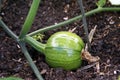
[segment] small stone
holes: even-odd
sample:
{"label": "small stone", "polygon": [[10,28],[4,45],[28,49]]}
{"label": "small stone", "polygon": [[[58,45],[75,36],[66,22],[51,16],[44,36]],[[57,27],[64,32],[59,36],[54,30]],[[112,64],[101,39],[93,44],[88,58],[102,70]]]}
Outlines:
{"label": "small stone", "polygon": [[109,23],[110,24],[114,24],[115,23],[112,19]]}
{"label": "small stone", "polygon": [[54,25],[55,23],[55,25],[59,23],[55,22]]}
{"label": "small stone", "polygon": [[44,69],[39,73],[44,74],[48,71],[45,69]]}
{"label": "small stone", "polygon": [[68,20],[68,16],[63,18],[64,20]]}
{"label": "small stone", "polygon": [[20,50],[20,47],[17,43],[17,46]]}
{"label": "small stone", "polygon": [[4,16],[6,14],[3,12],[0,14]]}
{"label": "small stone", "polygon": [[114,71],[114,74],[117,74],[117,71]]}
{"label": "small stone", "polygon": [[21,21],[22,20],[25,18],[21,17]]}

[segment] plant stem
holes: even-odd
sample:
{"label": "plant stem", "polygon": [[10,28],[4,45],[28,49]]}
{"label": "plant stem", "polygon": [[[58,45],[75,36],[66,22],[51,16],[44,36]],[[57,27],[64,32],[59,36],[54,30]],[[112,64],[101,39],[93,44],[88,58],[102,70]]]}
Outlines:
{"label": "plant stem", "polygon": [[91,46],[89,40],[88,34],[89,36],[88,30],[86,18],[84,9],[82,0],[77,0],[80,7],[80,8],[82,15],[82,19],[84,26],[85,36],[88,46],[90,52]]}
{"label": "plant stem", "polygon": [[103,10],[101,11],[120,11],[120,7],[105,7],[101,9]]}
{"label": "plant stem", "polygon": [[0,19],[0,25],[6,32],[6,34],[7,32],[9,36],[10,36],[17,41],[18,40],[18,36],[13,33],[4,22]]}
{"label": "plant stem", "polygon": [[[78,20],[82,19],[82,15],[78,15],[80,16],[77,16],[66,21],[58,23],[58,24],[53,25],[40,29],[35,31],[28,34],[30,36],[36,35],[36,34],[50,30],[63,26],[69,24]],[[102,8],[97,8],[92,10],[85,13],[85,16],[89,16],[94,14],[97,13],[104,11],[120,11],[120,7],[111,7],[107,8],[109,7],[106,7]]]}
{"label": "plant stem", "polygon": [[41,0],[33,0],[32,4],[26,19],[24,24],[23,25],[19,38],[21,39],[22,38],[28,33],[31,27],[34,20],[35,16],[37,12],[38,7]]}
{"label": "plant stem", "polygon": [[31,45],[33,47],[38,51],[42,53],[44,53],[45,46],[46,45],[37,41],[31,37],[30,36],[26,36],[25,38],[24,36],[24,41]]}
{"label": "plant stem", "polygon": [[39,80],[43,80],[42,75],[41,77],[40,73],[35,65],[32,60],[25,46],[25,43],[23,42],[19,42],[18,36],[15,35],[8,27],[9,26],[5,26],[7,25],[0,19],[0,25],[6,32],[7,34],[8,32],[8,36],[9,35],[19,43],[21,47],[22,51],[27,59],[31,67]]}
{"label": "plant stem", "polygon": [[19,42],[19,43],[21,47],[22,51],[27,59],[31,67],[39,80],[44,80],[40,74],[39,70],[38,69],[34,63],[27,50],[25,46],[25,43],[23,42]]}
{"label": "plant stem", "polygon": [[[73,18],[63,22],[61,22],[57,24],[46,27],[35,31],[29,34],[28,35],[32,36],[38,33],[44,32],[50,30],[63,26],[69,24],[82,18],[82,15],[78,15],[80,16],[77,16]],[[86,13],[86,16],[88,16],[99,11],[99,9],[95,9]]]}

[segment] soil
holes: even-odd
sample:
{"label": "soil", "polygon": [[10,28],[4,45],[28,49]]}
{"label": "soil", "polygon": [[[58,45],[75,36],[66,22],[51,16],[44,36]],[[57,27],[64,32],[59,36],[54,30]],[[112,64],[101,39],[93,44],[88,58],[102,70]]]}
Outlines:
{"label": "soil", "polygon": [[[91,51],[92,55],[101,57],[100,58],[100,73],[97,73],[95,68],[93,67],[86,69],[85,69],[81,71],[81,67],[82,67],[89,65],[87,61],[83,61],[82,66],[76,70],[72,71],[66,71],[62,69],[56,68],[51,68],[45,61],[45,59],[43,55],[39,55],[37,54],[38,52],[32,48],[28,47],[30,54],[38,68],[45,80],[117,80],[117,79],[120,74],[120,36],[119,38],[120,32],[120,12],[103,12],[101,13],[95,14],[89,17],[87,17],[87,20],[89,31],[95,27],[93,26],[97,26],[97,29],[94,35],[93,41],[92,41],[91,45],[92,49]],[[37,79],[30,67],[19,46],[11,37],[6,34],[4,30],[0,27],[0,77],[15,76],[22,78],[25,80],[37,80]],[[74,0],[68,1],[70,0],[43,0],[40,5],[39,8],[36,18],[32,26],[33,26],[31,30],[32,31],[57,23],[64,21],[64,20],[67,16],[69,19],[80,14],[80,10],[78,4]],[[1,15],[3,20],[9,27],[12,31],[18,35],[19,35],[22,26],[24,22],[31,4],[31,0],[10,0],[7,4],[2,10],[0,15]],[[84,39],[84,35],[85,36],[82,24],[82,21],[78,21],[60,28],[48,31],[44,33],[45,37],[44,36],[43,42],[46,42],[50,35],[52,35],[54,32],[66,30],[67,31],[76,27],[78,28],[75,31],[73,31]],[[90,0],[84,0],[84,7],[86,11],[89,11],[97,7],[95,6],[96,1]],[[69,5],[68,12],[64,12],[64,8],[68,5]],[[109,3],[107,3],[107,6],[109,6]]]}

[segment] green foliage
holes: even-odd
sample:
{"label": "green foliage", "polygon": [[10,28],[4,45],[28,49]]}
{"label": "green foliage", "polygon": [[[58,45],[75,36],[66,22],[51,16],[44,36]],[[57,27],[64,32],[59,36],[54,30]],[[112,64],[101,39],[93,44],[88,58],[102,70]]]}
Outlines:
{"label": "green foliage", "polygon": [[44,36],[43,34],[39,33],[37,34],[33,36],[32,36],[35,40],[42,41],[42,40]]}
{"label": "green foliage", "polygon": [[106,0],[100,0],[95,4],[99,7],[103,7],[106,3]]}
{"label": "green foliage", "polygon": [[4,78],[0,78],[0,80],[23,80],[23,79],[16,77],[8,77]]}
{"label": "green foliage", "polygon": [[120,80],[120,76],[118,76],[118,80]]}

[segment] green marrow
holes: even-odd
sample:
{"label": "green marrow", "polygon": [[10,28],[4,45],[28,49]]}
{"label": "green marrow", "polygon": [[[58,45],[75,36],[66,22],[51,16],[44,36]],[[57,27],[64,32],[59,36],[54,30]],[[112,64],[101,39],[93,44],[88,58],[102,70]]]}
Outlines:
{"label": "green marrow", "polygon": [[46,61],[51,67],[62,68],[66,70],[73,70],[77,68],[81,65],[81,52],[84,47],[84,43],[82,39],[74,33],[69,32],[65,31],[60,31],[62,32],[58,32],[52,35],[48,40],[46,44],[46,45],[44,53],[45,52]]}

